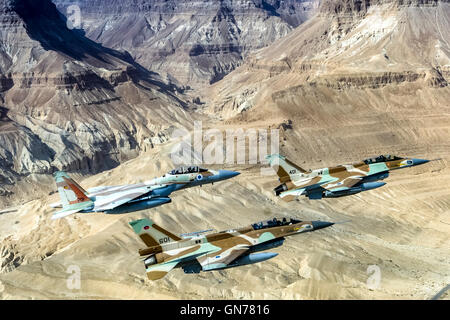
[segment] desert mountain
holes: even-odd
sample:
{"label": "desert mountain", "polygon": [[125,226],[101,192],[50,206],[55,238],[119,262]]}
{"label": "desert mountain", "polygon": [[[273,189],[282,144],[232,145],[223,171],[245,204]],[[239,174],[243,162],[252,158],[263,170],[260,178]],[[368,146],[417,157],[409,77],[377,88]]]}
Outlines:
{"label": "desert mountain", "polygon": [[[323,1],[317,14],[269,47],[257,51],[241,66],[204,92],[209,101],[204,111],[225,121],[211,124],[220,128],[257,128],[278,127],[281,131],[281,152],[306,169],[351,162],[383,153],[390,153],[431,159],[443,158],[422,166],[393,172],[382,188],[349,197],[317,201],[301,198],[288,204],[275,197],[272,190],[277,184],[276,176],[261,176],[259,166],[230,166],[243,173],[237,178],[212,186],[187,190],[174,194],[172,203],[155,209],[119,216],[99,214],[80,214],[56,221],[49,220],[54,210],[47,205],[58,200],[58,195],[34,196],[34,200],[0,210],[0,298],[147,299],[175,298],[194,299],[429,299],[450,282],[450,219],[450,170],[448,166],[450,154],[450,96],[448,83],[449,53],[449,1],[376,1],[332,0]],[[178,269],[155,283],[148,280],[136,250],[144,246],[127,224],[131,220],[147,217],[176,234],[209,229],[226,230],[275,216],[343,222],[324,230],[287,239],[285,246],[272,250],[280,256],[263,263],[216,272],[187,275]],[[145,152],[113,169],[79,180],[83,187],[132,183],[164,174],[173,167],[169,154],[174,142],[167,142]],[[0,117],[6,133],[15,130],[17,118],[10,108],[0,109]],[[71,266],[79,267],[82,287],[74,290],[67,286]],[[106,104],[79,106],[90,112],[104,105],[121,115],[121,109],[112,102]],[[137,83],[129,81],[114,87],[117,93],[122,86],[133,89]],[[10,78],[6,73],[2,78],[2,88],[10,88]],[[169,95],[157,90],[159,99],[175,99],[177,94]],[[141,102],[126,110],[142,114]],[[38,182],[54,189],[54,184],[39,177]],[[181,108],[170,107],[169,121]],[[119,63],[139,69],[132,61]],[[54,140],[50,135],[43,143]],[[377,284],[375,270],[379,270]]]}
{"label": "desert mountain", "polygon": [[382,151],[397,153],[413,153],[431,156],[449,156],[450,98],[450,3],[446,1],[393,1],[323,1],[316,15],[289,34],[272,45],[253,54],[247,62],[208,90],[210,111],[232,123],[243,123],[264,124],[288,121],[291,129],[286,131],[286,140],[296,147],[284,150],[294,158],[307,159],[325,159],[327,154],[345,161],[357,150],[370,154],[376,154]]}
{"label": "desert mountain", "polygon": [[242,63],[243,59],[252,51],[266,46],[284,36],[307,19],[316,9],[318,0],[291,0],[285,1],[263,0],[246,0],[242,1],[228,0],[199,1],[175,0],[168,1],[154,0],[125,1],[93,0],[72,1],[68,0],[54,0],[61,12],[66,13],[68,7],[75,4],[79,6],[82,18],[82,27],[86,32],[87,37],[108,47],[127,51],[142,65],[163,75],[168,82],[173,81],[186,86],[197,87],[219,80]]}
{"label": "desert mountain", "polygon": [[[0,39],[0,177],[2,194],[10,194],[9,187],[20,177],[27,177],[30,173],[39,175],[52,173],[55,168],[93,172],[110,168],[122,161],[136,156],[139,151],[165,140],[174,124],[191,123],[190,116],[184,111],[188,106],[176,87],[164,85],[156,74],[150,72],[135,62],[128,54],[106,48],[85,37],[81,31],[69,29],[64,18],[51,1],[11,0],[2,0],[0,4],[1,28]],[[24,182],[25,189],[15,188],[15,192],[28,193]]]}
{"label": "desert mountain", "polygon": [[[190,189],[173,194],[171,204],[146,211],[126,215],[80,214],[58,221],[50,220],[53,210],[47,206],[58,199],[57,194],[41,198],[0,212],[1,265],[0,278],[0,299],[34,298],[47,299],[261,299],[429,299],[449,283],[450,248],[449,190],[441,187],[450,179],[450,172],[447,161],[439,161],[422,166],[393,173],[384,188],[344,198],[313,201],[303,198],[288,204],[276,198],[271,189],[277,184],[276,176],[260,176],[259,167],[243,166],[238,168],[242,173],[240,177],[210,186]],[[137,251],[145,246],[127,223],[147,216],[163,227],[177,234],[210,229],[222,231],[275,217],[344,222],[327,229],[287,238],[285,245],[270,251],[280,253],[277,257],[263,263],[220,271],[185,275],[181,269],[172,270],[163,280],[149,281]],[[85,187],[131,183],[163,174],[173,167],[169,154],[172,145],[159,146],[111,170],[79,181]],[[68,287],[68,280],[74,267],[80,271],[81,285],[79,289]]]}

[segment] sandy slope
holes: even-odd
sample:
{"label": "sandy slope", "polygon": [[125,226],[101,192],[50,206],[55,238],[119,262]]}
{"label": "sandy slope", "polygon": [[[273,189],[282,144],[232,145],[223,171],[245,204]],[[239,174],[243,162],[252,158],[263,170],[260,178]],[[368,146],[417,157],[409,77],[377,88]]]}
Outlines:
{"label": "sandy slope", "polygon": [[[450,200],[448,159],[444,159],[421,167],[395,172],[390,176],[388,185],[381,189],[341,199],[328,199],[318,202],[302,199],[296,202],[285,203],[275,198],[271,191],[276,182],[273,177],[261,176],[258,167],[240,167],[242,174],[233,180],[210,186],[188,190],[174,195],[172,204],[145,212],[116,216],[98,214],[80,215],[57,221],[50,221],[51,211],[45,206],[56,199],[56,195],[40,200],[32,201],[0,216],[0,238],[12,236],[1,244],[8,243],[17,256],[23,258],[22,265],[13,271],[0,275],[0,295],[1,299],[36,298],[179,299],[235,298],[256,299],[359,299],[400,298],[429,299],[450,281]],[[127,224],[130,220],[148,216],[162,226],[177,233],[208,229],[224,230],[275,216],[293,216],[298,218],[335,221],[352,220],[321,231],[289,238],[283,247],[272,250],[280,253],[278,257],[264,263],[221,271],[187,276],[178,268],[161,281],[147,281],[143,265],[139,260],[137,250],[143,246]],[[158,152],[147,153],[112,170],[83,180],[83,186],[90,187],[99,184],[114,184],[131,182],[161,174],[170,168],[166,149]],[[81,268],[81,290],[67,289],[68,267],[75,264]],[[371,291],[367,286],[369,265],[379,266],[381,273],[381,285]]]}
{"label": "sandy slope", "polygon": [[[448,1],[440,1],[436,6],[387,6],[379,11],[374,4],[363,18],[350,16],[345,12],[336,17],[318,16],[260,53],[209,90],[211,118],[229,119],[219,125],[210,121],[207,126],[255,128],[281,127],[281,151],[304,168],[314,168],[355,161],[382,153],[441,160],[420,167],[392,173],[384,188],[345,198],[314,201],[301,198],[298,202],[285,203],[273,196],[272,189],[277,185],[275,177],[261,176],[258,167],[237,167],[243,174],[231,181],[181,192],[173,196],[173,203],[150,211],[120,216],[80,215],[59,221],[51,221],[48,204],[57,200],[57,194],[0,211],[1,267],[0,298],[70,298],[153,299],[176,298],[201,299],[213,298],[288,299],[375,299],[386,298],[429,299],[450,282],[450,170],[449,166],[450,96],[448,81],[448,33],[441,33],[450,20]],[[187,275],[176,269],[161,281],[149,282],[136,251],[143,246],[127,224],[130,220],[150,215],[160,225],[178,234],[211,228],[222,230],[277,216],[293,216],[297,218],[349,222],[316,232],[289,238],[283,247],[272,250],[280,253],[278,257],[260,264],[216,272]],[[107,184],[131,183],[163,174],[171,168],[168,156],[170,145],[162,145],[110,171],[80,181],[85,188]],[[73,264],[81,267],[81,290],[67,289],[67,268]],[[367,269],[376,265],[382,274],[379,288],[369,289],[367,282],[373,276]],[[396,13],[395,19],[390,21],[391,11]]]}

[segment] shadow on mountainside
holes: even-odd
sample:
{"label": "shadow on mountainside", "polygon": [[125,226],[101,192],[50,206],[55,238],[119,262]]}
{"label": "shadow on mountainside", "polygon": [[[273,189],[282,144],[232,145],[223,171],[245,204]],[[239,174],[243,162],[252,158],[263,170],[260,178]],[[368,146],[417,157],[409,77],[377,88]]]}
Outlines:
{"label": "shadow on mountainside", "polygon": [[107,65],[115,64],[109,57],[113,57],[131,65],[136,69],[137,73],[133,72],[129,74],[133,81],[141,87],[146,88],[138,83],[143,80],[159,88],[161,91],[175,99],[184,109],[188,105],[173,94],[176,92],[182,93],[184,91],[173,84],[167,84],[157,79],[158,74],[148,70],[136,62],[128,52],[122,52],[106,47],[87,38],[84,31],[79,29],[69,29],[67,25],[67,18],[57,10],[56,5],[49,0],[13,0],[13,9],[23,21],[28,35],[34,40],[38,41],[45,50],[49,50],[61,53],[77,61],[84,61],[96,67],[103,67],[102,64]]}

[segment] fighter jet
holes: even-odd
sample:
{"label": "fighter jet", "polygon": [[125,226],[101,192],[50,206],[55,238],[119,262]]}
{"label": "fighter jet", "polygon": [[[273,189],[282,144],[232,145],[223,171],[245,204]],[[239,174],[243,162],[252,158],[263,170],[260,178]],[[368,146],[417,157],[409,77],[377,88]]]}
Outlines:
{"label": "fighter jet", "polygon": [[266,252],[259,252],[281,246],[285,240],[285,237],[328,227],[334,224],[329,222],[311,221],[302,221],[294,219],[287,220],[286,218],[280,219],[275,218],[268,221],[256,223],[249,226],[234,230],[230,230],[204,235],[204,230],[179,237],[157,225],[149,219],[143,219],[129,222],[133,229],[147,247],[138,251],[145,266],[148,278],[152,280],[161,279],[174,268],[182,268],[184,272],[189,274],[204,271],[220,270],[257,263],[276,257],[278,253]]}
{"label": "fighter jet", "polygon": [[429,162],[429,160],[408,158],[403,158],[390,155],[382,155],[375,158],[371,158],[357,163],[306,171],[279,154],[275,154],[266,157],[272,167],[276,172],[279,178],[281,184],[274,189],[275,194],[286,201],[291,201],[299,196],[303,195],[311,199],[334,198],[357,194],[361,192],[375,189],[383,186],[387,183],[379,182],[389,177],[389,171],[404,168],[415,166]]}
{"label": "fighter jet", "polygon": [[123,214],[148,209],[171,202],[169,196],[172,192],[196,186],[213,183],[232,178],[240,174],[238,172],[223,170],[216,171],[201,168],[197,166],[175,168],[164,176],[141,183],[128,185],[114,186],[103,186],[85,190],[72,179],[64,172],[56,172],[54,175],[61,202],[49,205],[54,208],[60,206],[64,209],[58,212],[53,215],[52,219],[58,219],[76,213],[80,213],[103,212],[109,214]]}

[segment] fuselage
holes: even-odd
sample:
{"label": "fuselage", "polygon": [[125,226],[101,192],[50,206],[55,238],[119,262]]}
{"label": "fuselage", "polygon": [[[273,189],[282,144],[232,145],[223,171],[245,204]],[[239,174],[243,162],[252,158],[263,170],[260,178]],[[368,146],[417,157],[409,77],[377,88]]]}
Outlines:
{"label": "fuselage", "polygon": [[[240,173],[234,171],[222,170],[217,171],[193,167],[192,172],[186,172],[189,170],[175,169],[163,176],[137,184],[99,187],[88,189],[88,196],[93,203],[93,205],[79,212],[85,213],[98,212],[104,212],[110,214],[121,214],[153,208],[171,202],[170,195],[176,191],[206,184],[210,184],[231,178],[236,176]],[[113,205],[119,201],[125,202],[116,207]],[[50,205],[57,208],[61,203],[57,203]]]}
{"label": "fuselage", "polygon": [[[289,221],[285,219],[283,220],[274,219],[266,222],[256,223],[243,228],[223,231],[218,233],[209,234],[205,236],[197,236],[144,249],[139,251],[140,255],[145,257],[147,272],[151,272],[152,265],[164,263],[177,263],[177,267],[183,268],[186,273],[197,273],[201,271],[208,271],[229,268],[259,262],[270,259],[277,255],[273,253],[255,253],[280,246],[284,243],[285,237],[297,234],[320,229],[331,225],[333,223],[312,221],[306,222],[293,219]],[[244,253],[241,255],[235,256],[239,253]]]}
{"label": "fuselage", "polygon": [[428,162],[428,160],[416,159],[408,159],[391,156],[381,156],[373,159],[368,159],[358,163],[324,168],[313,170],[309,172],[297,173],[291,176],[289,180],[274,189],[275,193],[288,201],[300,195],[308,196],[311,199],[320,199],[323,197],[328,197],[332,198],[350,195],[378,188],[386,184],[380,181],[389,177],[389,171],[398,169],[410,167]]}

